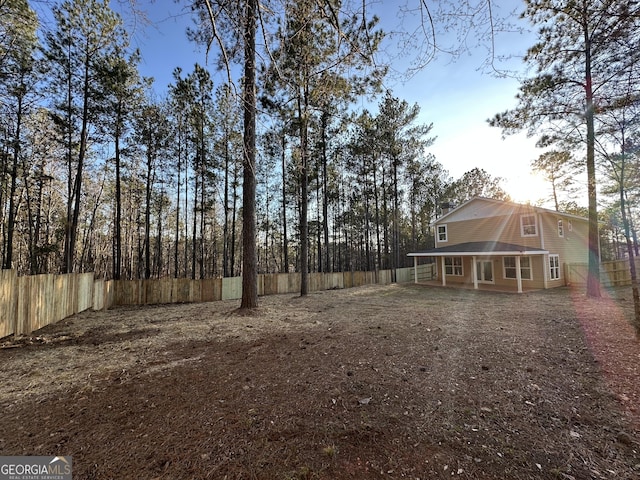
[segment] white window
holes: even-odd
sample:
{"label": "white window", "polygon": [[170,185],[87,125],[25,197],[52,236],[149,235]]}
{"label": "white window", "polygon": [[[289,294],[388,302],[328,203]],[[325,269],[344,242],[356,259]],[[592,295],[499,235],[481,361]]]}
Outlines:
{"label": "white window", "polygon": [[550,278],[550,279],[555,280],[560,278],[560,268],[559,255],[555,254],[551,254],[553,255],[549,255]]}
{"label": "white window", "polygon": [[520,217],[521,227],[521,235],[524,237],[537,236],[537,226],[536,215],[532,214],[530,215],[523,215]]}
{"label": "white window", "polygon": [[[517,279],[516,260],[516,256],[509,256],[507,257],[503,257],[504,278],[511,279]],[[520,257],[520,266],[521,278],[525,280],[532,280],[532,274],[531,261],[530,257]]]}
{"label": "white window", "polygon": [[462,261],[462,257],[444,257],[445,267],[445,275],[463,276]]}
{"label": "white window", "polygon": [[570,221],[568,221],[568,231],[571,232],[572,232],[572,222]]}
{"label": "white window", "polygon": [[564,237],[564,228],[563,221],[562,219],[558,219],[557,224],[558,232],[558,236],[560,237]]}
{"label": "white window", "polygon": [[446,242],[448,241],[447,232],[447,226],[446,224],[444,225],[439,225],[437,226],[437,230],[438,242]]}

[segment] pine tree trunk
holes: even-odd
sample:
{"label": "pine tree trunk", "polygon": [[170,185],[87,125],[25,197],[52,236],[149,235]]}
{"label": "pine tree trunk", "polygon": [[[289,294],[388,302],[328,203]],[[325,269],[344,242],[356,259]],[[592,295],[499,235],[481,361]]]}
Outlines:
{"label": "pine tree trunk", "polygon": [[89,65],[90,61],[89,56],[85,57],[84,72],[83,100],[82,115],[82,123],[80,135],[80,142],[78,156],[78,161],[72,195],[73,204],[70,221],[68,227],[67,241],[65,245],[64,273],[72,273],[74,269],[74,262],[77,233],[81,203],[82,182],[84,162],[87,150],[89,119],[89,92],[90,88],[89,79]]}
{"label": "pine tree trunk", "polygon": [[321,196],[321,181],[319,167],[320,167],[316,162],[316,230],[317,258],[316,267],[315,271],[319,272],[323,271],[322,239],[322,231],[320,227],[321,223],[321,206],[322,204],[320,196]]}
{"label": "pine tree trunk", "polygon": [[396,282],[396,270],[400,267],[399,262],[400,255],[399,240],[399,199],[398,176],[398,169],[399,161],[394,158],[393,161],[393,186],[394,190],[393,207],[393,226],[392,239],[393,243],[392,250],[393,248],[392,257],[392,282]]}
{"label": "pine tree trunk", "polygon": [[196,279],[196,270],[197,242],[197,207],[199,188],[199,177],[196,166],[194,169],[194,193],[193,204],[192,227],[192,235],[191,266],[191,277],[193,280]]}
{"label": "pine tree trunk", "polygon": [[255,175],[256,145],[255,129],[256,125],[256,72],[255,57],[257,0],[246,0],[245,39],[244,79],[243,92],[244,127],[243,188],[243,254],[242,289],[241,309],[255,309],[258,305],[257,270],[256,239],[256,179]]}
{"label": "pine tree trunk", "polygon": [[281,160],[282,168],[282,211],[283,233],[283,252],[282,273],[287,273],[289,270],[288,243],[287,232],[286,198],[286,136],[283,130],[282,137],[282,156]]}
{"label": "pine tree trunk", "polygon": [[16,193],[17,189],[18,163],[20,155],[20,133],[22,118],[22,100],[21,96],[18,100],[17,110],[16,127],[13,144],[12,161],[10,173],[9,208],[7,215],[7,238],[5,260],[3,268],[8,269],[12,269],[13,257],[13,241],[15,228],[17,207],[16,206]]}
{"label": "pine tree trunk", "polygon": [[114,246],[114,267],[113,278],[118,281],[121,277],[122,255],[122,242],[121,225],[122,219],[121,182],[121,178],[120,143],[119,132],[116,132],[115,139],[115,201],[116,205],[115,212],[115,218],[114,233],[115,237]]}
{"label": "pine tree trunk", "polygon": [[234,171],[232,191],[231,227],[230,250],[230,259],[229,272],[230,276],[234,276],[236,267],[236,245],[237,223],[237,208],[238,194],[237,190],[238,186],[238,170],[234,164]]}
{"label": "pine tree trunk", "polygon": [[73,113],[73,76],[69,73],[66,79],[66,113],[66,153],[65,151],[67,166],[67,191],[66,216],[64,224],[64,240],[62,266],[62,272],[67,273],[71,271],[72,256],[71,239],[71,221],[73,205],[73,194],[74,174],[72,161],[74,145],[72,123]]}
{"label": "pine tree trunk", "polygon": [[624,165],[621,176],[620,197],[620,207],[627,249],[630,272],[631,278],[632,294],[634,302],[634,316],[633,323],[635,331],[636,339],[640,340],[640,299],[639,286],[635,262],[635,257],[632,242],[630,223],[627,214],[627,210],[624,192]]}
{"label": "pine tree trunk", "polygon": [[228,130],[225,124],[225,135],[224,158],[224,195],[223,199],[224,207],[223,242],[223,277],[230,277],[229,268],[229,209],[229,182],[230,152],[228,146]]}
{"label": "pine tree trunk", "polygon": [[596,193],[597,189],[595,163],[595,138],[593,93],[591,63],[591,40],[588,29],[584,28],[585,50],[585,71],[586,75],[585,82],[587,140],[587,177],[589,230],[588,235],[588,262],[587,295],[593,298],[601,297],[600,280],[600,259]]}
{"label": "pine tree trunk", "polygon": [[380,224],[380,214],[379,197],[377,183],[377,177],[376,173],[377,169],[375,158],[372,166],[373,176],[373,187],[374,199],[376,234],[376,242],[377,260],[375,268],[376,272],[377,271],[382,268],[382,249],[381,245]]}
{"label": "pine tree trunk", "polygon": [[332,271],[329,259],[330,252],[329,239],[328,205],[328,183],[327,172],[328,168],[327,143],[327,132],[328,114],[323,111],[322,120],[322,192],[323,196],[322,203],[322,231],[324,239],[324,246],[325,250],[324,257],[325,265],[323,270],[321,266],[321,271],[329,272]]}
{"label": "pine tree trunk", "polygon": [[301,160],[300,177],[301,186],[300,231],[300,259],[301,281],[300,295],[305,297],[308,293],[308,258],[309,254],[308,231],[308,180],[307,169],[308,165],[307,138],[307,104],[306,89],[303,89],[304,93],[298,97],[298,113],[300,125],[300,140],[301,144],[300,149]]}
{"label": "pine tree trunk", "polygon": [[178,278],[179,274],[179,250],[180,210],[180,196],[181,190],[180,186],[181,174],[181,136],[178,132],[178,153],[177,176],[177,188],[176,211],[176,217],[174,239],[174,278]]}
{"label": "pine tree trunk", "polygon": [[632,294],[634,305],[634,318],[632,322],[635,331],[636,339],[640,341],[640,298],[639,287],[635,262],[635,257],[632,242],[630,214],[628,217],[628,207],[625,186],[626,181],[625,172],[626,161],[625,156],[625,143],[623,139],[622,146],[622,150],[619,180],[619,195],[620,209],[627,249],[631,280]]}
{"label": "pine tree trunk", "polygon": [[385,177],[386,177],[385,173],[383,168],[382,173],[381,185],[382,197],[382,207],[383,237],[383,262],[381,265],[381,269],[390,269],[389,252],[389,233],[388,210],[387,190]]}
{"label": "pine tree trunk", "polygon": [[147,168],[145,198],[145,210],[144,229],[145,233],[144,244],[145,253],[144,278],[147,279],[151,278],[151,254],[150,250],[151,246],[151,197],[153,180],[152,175],[153,170],[152,168],[153,164],[152,153],[147,150]]}
{"label": "pine tree trunk", "polygon": [[205,278],[206,274],[205,263],[205,244],[204,239],[206,228],[205,203],[205,198],[206,194],[205,190],[205,186],[204,165],[202,166],[201,181],[201,187],[200,210],[200,226],[199,249],[200,271],[199,278]]}
{"label": "pine tree trunk", "polygon": [[[164,189],[164,182],[162,187],[158,207],[157,225],[156,254],[156,277],[159,278],[162,276],[162,272],[164,263],[163,261],[162,244],[162,232],[163,210],[163,206],[165,194]],[[167,263],[168,265],[170,260],[168,260]]]}

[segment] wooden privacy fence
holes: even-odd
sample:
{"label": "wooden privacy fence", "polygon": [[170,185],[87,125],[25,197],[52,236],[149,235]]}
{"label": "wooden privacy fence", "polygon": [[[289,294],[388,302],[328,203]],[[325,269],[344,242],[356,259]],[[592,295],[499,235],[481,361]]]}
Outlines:
{"label": "wooden privacy fence", "polygon": [[[629,260],[617,260],[615,261],[602,262],[600,265],[600,279],[601,285],[606,287],[619,286],[626,286],[631,284],[631,278]],[[574,263],[572,264],[565,264],[565,277],[567,285],[586,285],[588,270],[588,263]],[[636,270],[640,276],[640,259],[636,258],[635,261]]]}
{"label": "wooden privacy fence", "polygon": [[[113,283],[112,291],[106,296],[105,302],[109,305],[134,305],[216,301],[221,300],[240,299],[242,294],[242,277],[220,278],[196,280],[167,278],[143,280],[121,280]],[[325,290],[349,288],[372,284],[392,284],[392,270],[381,270],[376,272],[362,272],[310,273],[308,291],[312,292]],[[258,295],[266,295],[296,293],[300,291],[301,273],[258,274]],[[414,268],[396,269],[396,282],[414,282]],[[433,274],[432,264],[418,265],[418,277],[424,279],[431,279]]]}
{"label": "wooden privacy fence", "polygon": [[[168,278],[141,280],[124,280],[114,281],[94,280],[94,273],[56,275],[52,274],[18,277],[14,270],[0,270],[0,338],[13,334],[28,334],[47,325],[88,309],[100,310],[119,305],[134,305],[201,302],[235,299],[242,298],[242,277],[194,280]],[[371,284],[390,284],[392,277],[391,269],[375,272],[309,273],[309,292],[349,288]],[[299,292],[301,277],[299,273],[283,274],[266,274],[258,276],[258,295],[267,295]],[[396,269],[396,282],[413,282],[414,268]],[[432,265],[418,266],[418,278],[428,278],[432,273]]]}
{"label": "wooden privacy fence", "polygon": [[19,334],[26,334],[94,306],[94,283],[93,273],[57,275],[50,274],[18,277],[14,270],[0,270],[0,338],[14,333]]}

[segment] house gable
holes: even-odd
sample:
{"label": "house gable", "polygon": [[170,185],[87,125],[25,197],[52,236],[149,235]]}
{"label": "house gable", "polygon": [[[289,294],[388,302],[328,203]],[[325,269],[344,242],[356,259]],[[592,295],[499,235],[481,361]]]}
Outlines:
{"label": "house gable", "polygon": [[456,208],[438,218],[432,225],[445,222],[450,222],[463,221],[472,219],[508,216],[515,214],[524,214],[529,212],[546,213],[571,220],[587,222],[587,219],[576,215],[556,211],[530,205],[481,197],[474,197]]}
{"label": "house gable", "polygon": [[475,197],[437,219],[435,223],[451,222],[455,222],[500,216],[510,215],[514,213],[517,204],[479,197]]}

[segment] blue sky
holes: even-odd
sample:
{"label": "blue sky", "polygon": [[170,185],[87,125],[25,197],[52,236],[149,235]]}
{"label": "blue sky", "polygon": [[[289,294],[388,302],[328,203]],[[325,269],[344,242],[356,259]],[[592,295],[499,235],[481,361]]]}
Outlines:
{"label": "blue sky", "polygon": [[[446,55],[428,65],[407,82],[389,80],[387,85],[392,87],[394,95],[421,107],[421,123],[433,123],[432,134],[438,138],[430,150],[455,179],[474,167],[483,168],[492,175],[504,178],[502,185],[514,200],[536,202],[548,196],[549,188],[541,177],[532,173],[529,164],[543,152],[534,147],[535,140],[519,135],[502,139],[500,130],[489,127],[486,120],[501,111],[514,107],[518,84],[515,79],[497,78],[479,72],[478,68],[482,62],[484,52],[478,50],[462,56],[453,62]],[[162,0],[148,5],[147,14],[153,25],[138,25],[133,43],[142,51],[141,73],[156,78],[155,89],[161,94],[172,81],[172,70],[179,65],[185,73],[191,72],[195,63],[205,64],[205,54],[202,48],[187,40],[185,31],[192,18],[173,2]],[[533,37],[515,36],[504,39],[498,38],[498,47],[504,53],[523,54]],[[382,27],[386,28],[385,21],[392,28],[399,24],[396,16],[384,10],[385,6],[381,2]],[[214,79],[224,80],[210,67]],[[512,62],[511,66],[521,67],[520,62]],[[395,5],[390,1],[384,1],[389,5]],[[404,65],[400,64],[396,68],[402,69]]]}

